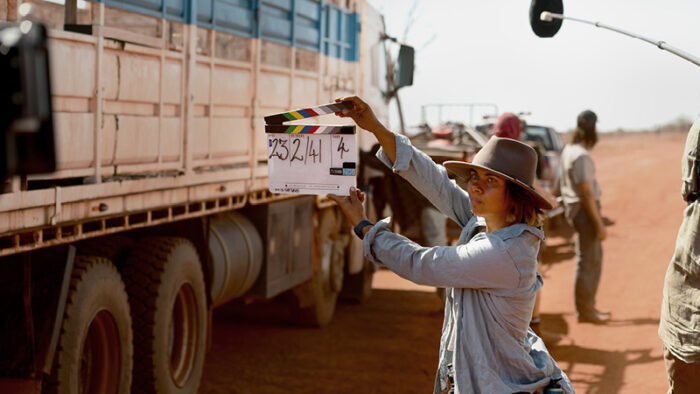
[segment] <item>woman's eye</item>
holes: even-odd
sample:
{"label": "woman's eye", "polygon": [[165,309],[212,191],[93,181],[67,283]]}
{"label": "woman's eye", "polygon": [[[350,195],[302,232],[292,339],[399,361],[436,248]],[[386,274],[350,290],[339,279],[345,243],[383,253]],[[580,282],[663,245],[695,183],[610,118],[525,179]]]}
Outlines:
{"label": "woman's eye", "polygon": [[487,182],[491,184],[495,184],[496,183],[496,179],[494,178],[488,178]]}

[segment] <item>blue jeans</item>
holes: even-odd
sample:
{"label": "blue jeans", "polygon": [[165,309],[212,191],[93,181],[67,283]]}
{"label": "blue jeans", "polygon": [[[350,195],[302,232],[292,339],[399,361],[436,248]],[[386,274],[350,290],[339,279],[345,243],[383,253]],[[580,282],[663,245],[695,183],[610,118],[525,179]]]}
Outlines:
{"label": "blue jeans", "polygon": [[578,234],[578,238],[576,242],[577,264],[575,283],[575,300],[577,312],[579,316],[583,315],[592,316],[596,310],[595,307],[595,299],[600,280],[602,265],[602,244],[598,237],[595,224],[583,207],[582,207],[576,216],[573,221],[574,227]]}

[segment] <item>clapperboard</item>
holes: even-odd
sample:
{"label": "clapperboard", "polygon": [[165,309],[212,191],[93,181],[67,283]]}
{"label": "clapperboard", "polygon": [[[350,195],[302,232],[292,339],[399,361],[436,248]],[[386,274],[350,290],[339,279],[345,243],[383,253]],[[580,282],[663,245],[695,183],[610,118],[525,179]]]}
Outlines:
{"label": "clapperboard", "polygon": [[293,125],[283,124],[286,122],[339,112],[347,108],[352,108],[352,103],[343,102],[329,104],[272,115],[265,117],[268,152],[268,183],[270,192],[289,194],[311,194],[322,195],[329,194],[348,195],[350,186],[356,187],[357,164],[356,135],[354,126],[308,125]]}

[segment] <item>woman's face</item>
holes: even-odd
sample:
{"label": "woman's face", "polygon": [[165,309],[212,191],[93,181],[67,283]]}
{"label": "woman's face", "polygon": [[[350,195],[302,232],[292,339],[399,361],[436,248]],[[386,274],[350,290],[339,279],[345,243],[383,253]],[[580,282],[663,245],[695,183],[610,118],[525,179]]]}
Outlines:
{"label": "woman's face", "polygon": [[480,169],[472,169],[465,185],[463,180],[459,186],[464,187],[469,194],[474,214],[484,217],[489,216],[506,214],[508,207],[508,199],[506,191],[506,179],[489,171]]}

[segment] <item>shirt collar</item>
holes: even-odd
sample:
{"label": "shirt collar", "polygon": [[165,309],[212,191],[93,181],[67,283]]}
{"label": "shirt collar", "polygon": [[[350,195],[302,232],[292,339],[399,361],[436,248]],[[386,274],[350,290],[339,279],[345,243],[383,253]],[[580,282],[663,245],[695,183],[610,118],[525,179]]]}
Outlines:
{"label": "shirt collar", "polygon": [[518,223],[500,229],[493,232],[493,234],[496,234],[503,239],[506,239],[519,236],[524,232],[527,231],[533,234],[541,240],[542,242],[545,238],[544,233],[542,229],[537,227],[532,226],[522,223]]}

